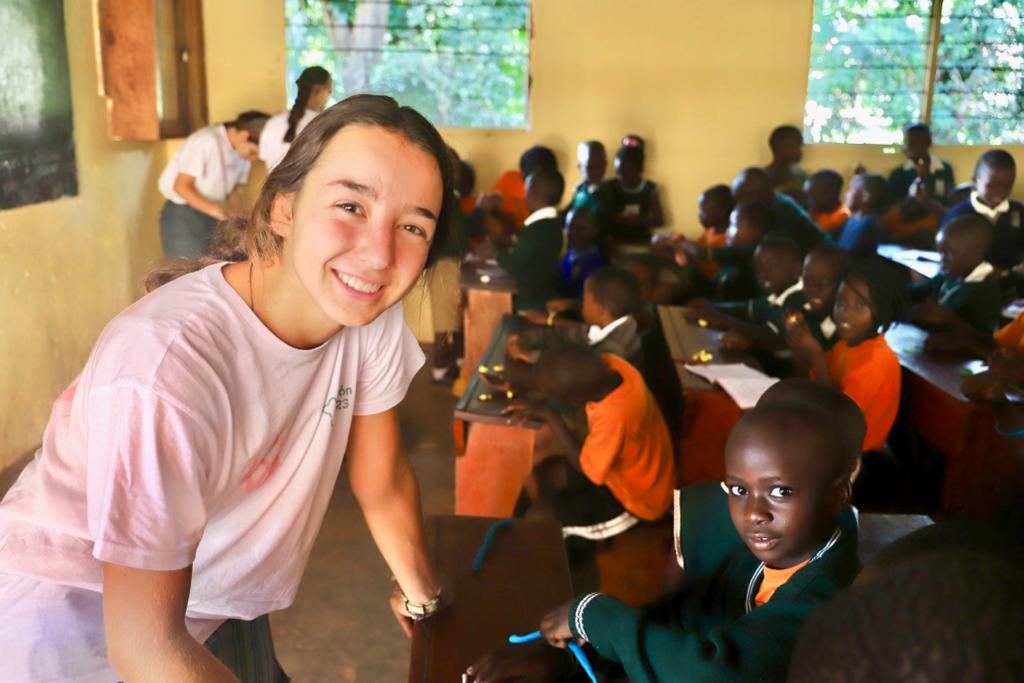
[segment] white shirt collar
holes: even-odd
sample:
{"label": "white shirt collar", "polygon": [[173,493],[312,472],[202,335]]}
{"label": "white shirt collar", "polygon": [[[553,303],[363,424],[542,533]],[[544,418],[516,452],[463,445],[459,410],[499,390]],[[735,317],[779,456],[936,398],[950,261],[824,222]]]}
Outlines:
{"label": "white shirt collar", "polygon": [[631,316],[627,315],[619,318],[613,321],[603,328],[596,325],[591,325],[588,329],[587,335],[589,344],[593,346],[597,345],[610,335],[614,330],[626,322]]}
{"label": "white shirt collar", "polygon": [[994,271],[994,267],[986,261],[983,261],[964,278],[964,283],[974,283],[983,281]]}
{"label": "white shirt collar", "polygon": [[982,201],[977,192],[972,190],[970,197],[970,201],[973,208],[977,213],[985,217],[991,222],[996,222],[1001,215],[1009,211],[1010,207],[1009,198],[1005,199],[996,207],[990,207]]}
{"label": "white shirt collar", "polygon": [[[929,154],[929,169],[931,173],[936,173],[944,169],[942,161],[934,155]],[[916,170],[916,165],[913,160],[907,159],[902,167],[905,170]]]}
{"label": "white shirt collar", "polygon": [[548,207],[545,207],[534,212],[527,217],[524,222],[524,226],[528,226],[535,222],[546,219],[557,218],[558,214],[558,209],[552,205]]}
{"label": "white shirt collar", "polygon": [[781,306],[789,296],[795,292],[802,290],[802,277],[794,284],[779,294],[778,295],[770,294],[767,297],[767,302],[773,306]]}

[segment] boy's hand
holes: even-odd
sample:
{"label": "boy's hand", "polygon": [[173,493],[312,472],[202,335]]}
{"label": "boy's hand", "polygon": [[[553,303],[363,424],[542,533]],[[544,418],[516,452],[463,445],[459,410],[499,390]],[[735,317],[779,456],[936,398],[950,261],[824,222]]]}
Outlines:
{"label": "boy's hand", "polygon": [[542,421],[546,421],[553,410],[544,401],[532,401],[518,400],[512,402],[502,410],[502,415],[506,417],[508,424],[515,426],[522,426],[527,422],[531,420]]}
{"label": "boy's hand", "polygon": [[724,348],[729,350],[738,351],[748,351],[753,348],[753,344],[751,340],[744,335],[733,331],[728,331],[722,334],[721,340]]}
{"label": "boy's hand", "polygon": [[784,320],[787,345],[795,352],[809,354],[823,352],[821,345],[811,333],[802,314],[798,312],[792,312],[787,314]]}
{"label": "boy's hand", "polygon": [[522,313],[524,317],[531,323],[536,325],[545,326],[547,325],[547,319],[548,313],[539,309],[530,309]]}
{"label": "boy's hand", "polygon": [[499,373],[492,371],[480,372],[479,375],[484,382],[490,386],[502,392],[512,391],[512,388],[510,383],[503,373]]}
{"label": "boy's hand", "polygon": [[544,615],[541,620],[539,630],[550,645],[559,648],[566,648],[569,641],[574,638],[569,626],[569,610],[572,602],[567,602]]}
{"label": "boy's hand", "polygon": [[912,183],[908,191],[908,196],[919,202],[927,202],[929,198],[926,186],[923,177],[918,177]]}
{"label": "boy's hand", "polygon": [[536,643],[512,649],[501,650],[482,657],[467,668],[466,673],[473,683],[508,683],[524,681],[540,683],[551,683],[560,680],[564,666],[564,659],[567,655],[542,643]]}
{"label": "boy's hand", "polygon": [[973,402],[996,405],[1005,401],[1006,385],[996,373],[988,371],[968,377],[963,381],[961,389],[965,396]]}
{"label": "boy's hand", "polygon": [[567,311],[573,310],[579,307],[579,303],[576,299],[565,298],[563,299],[552,299],[547,302],[546,306],[548,313],[561,313]]}

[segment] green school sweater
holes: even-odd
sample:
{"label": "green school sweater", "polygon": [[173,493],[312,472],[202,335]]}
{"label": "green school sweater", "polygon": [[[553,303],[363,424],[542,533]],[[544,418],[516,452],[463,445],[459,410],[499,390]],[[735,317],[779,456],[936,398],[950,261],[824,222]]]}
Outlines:
{"label": "green school sweater", "polygon": [[748,302],[748,315],[750,322],[768,327],[777,335],[785,335],[785,316],[791,312],[802,310],[806,301],[802,288],[802,283],[798,282],[778,296],[763,296],[752,299]]}
{"label": "green school sweater", "polygon": [[[986,335],[992,334],[1001,320],[1002,304],[998,276],[995,272],[989,272],[981,278],[975,277],[975,273],[984,272],[977,269],[964,279],[947,277],[941,273],[930,279],[916,284],[912,286],[912,298],[917,302],[930,299],[951,310],[966,322]],[[989,265],[983,262],[978,268]]]}
{"label": "green school sweater", "polygon": [[562,220],[556,217],[537,221],[523,228],[519,233],[515,244],[512,248],[497,255],[498,265],[514,278],[518,289],[514,304],[517,310],[545,309],[547,300],[559,297],[561,275],[560,256],[563,243]]}
{"label": "green school sweater", "polygon": [[[930,170],[924,181],[925,187],[929,197],[940,202],[945,202],[946,197],[955,186],[952,166],[947,162],[930,155]],[[907,197],[909,189],[918,176],[916,166],[912,161],[908,160],[892,170],[888,179],[889,188],[893,199],[899,201]]]}
{"label": "green school sweater", "polygon": [[856,530],[837,525],[830,544],[823,547],[818,556],[780,587],[767,604],[754,609],[753,602],[762,577],[763,566],[744,545],[730,553],[713,573],[686,584],[682,590],[644,608],[631,607],[611,597],[596,592],[574,599],[568,615],[572,634],[589,642],[601,656],[622,664],[632,683],[783,681],[800,628],[807,617],[821,604],[849,585],[859,570]]}

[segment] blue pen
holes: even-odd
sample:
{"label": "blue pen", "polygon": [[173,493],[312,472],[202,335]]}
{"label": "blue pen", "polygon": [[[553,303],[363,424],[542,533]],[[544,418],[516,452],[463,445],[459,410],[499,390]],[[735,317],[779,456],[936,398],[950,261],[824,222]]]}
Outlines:
{"label": "blue pen", "polygon": [[[593,683],[597,683],[596,675],[591,664],[582,648],[575,641],[568,641],[568,648],[577,660],[588,677]],[[539,630],[523,635],[510,635],[508,639],[511,644],[520,644],[539,639],[543,636]]]}
{"label": "blue pen", "polygon": [[481,569],[483,562],[495,535],[500,528],[512,525],[514,519],[509,518],[499,520],[493,523],[486,533],[483,541],[473,562],[471,569],[472,573],[476,573]]}
{"label": "blue pen", "polygon": [[575,642],[569,640],[568,647],[569,649],[574,655],[592,683],[598,683],[596,675],[592,666],[582,648]]}

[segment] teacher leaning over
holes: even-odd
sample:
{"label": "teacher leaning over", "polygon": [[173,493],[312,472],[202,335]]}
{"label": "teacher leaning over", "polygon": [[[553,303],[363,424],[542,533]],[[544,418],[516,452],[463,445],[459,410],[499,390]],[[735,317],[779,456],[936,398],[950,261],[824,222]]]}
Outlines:
{"label": "teacher leaning over", "polygon": [[453,189],[446,148],[437,131],[420,114],[385,97],[364,95],[348,98],[318,116],[297,138],[284,160],[269,175],[243,232],[244,261],[188,263],[186,274],[158,288],[115,317],[101,334],[81,374],[56,401],[39,451],[0,505],[0,656],[5,680],[133,681],[237,681],[229,667],[202,645],[220,628],[250,629],[245,641],[262,643],[235,672],[268,681],[279,677],[264,615],[291,605],[343,460],[374,539],[399,583],[391,605],[400,619],[432,612],[439,605],[441,588],[425,547],[418,487],[400,444],[395,410],[424,357],[402,317],[401,299],[443,248]]}

